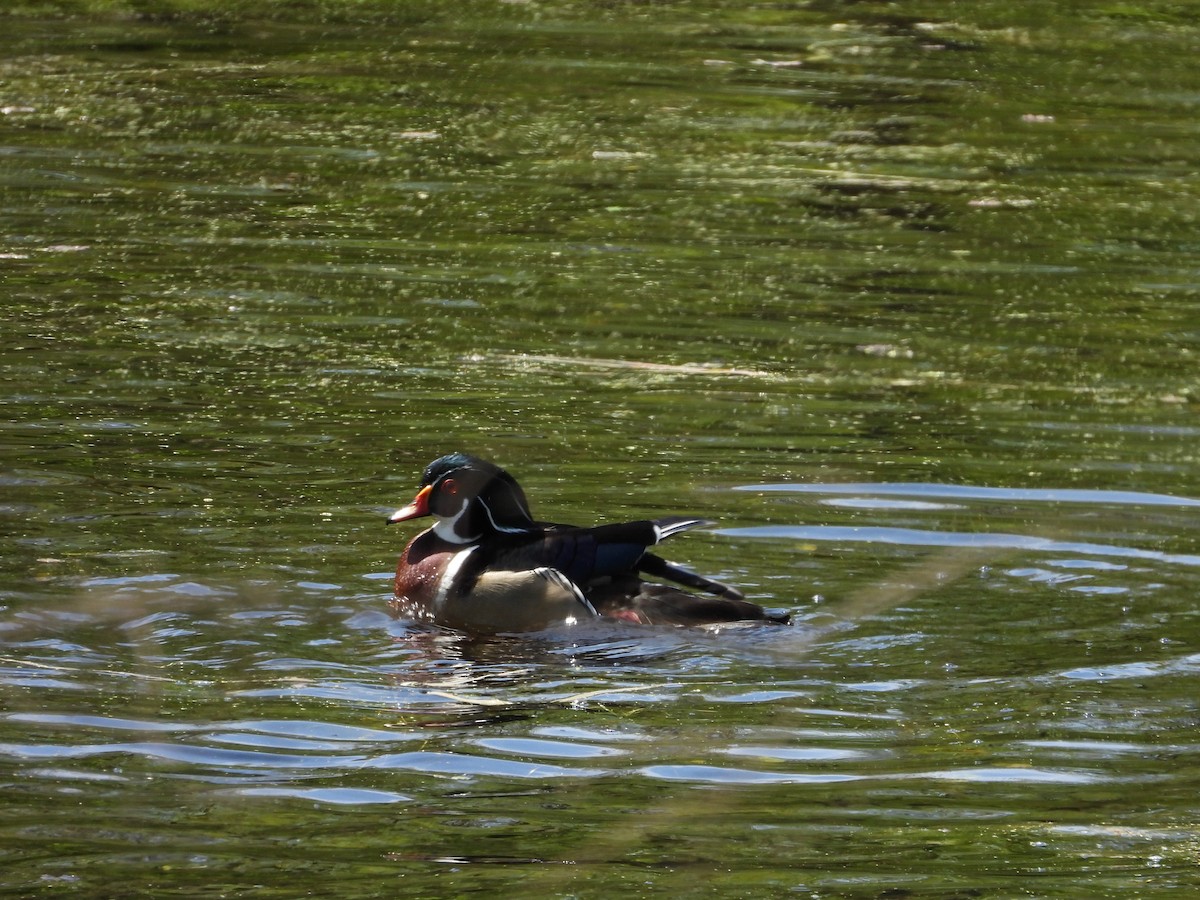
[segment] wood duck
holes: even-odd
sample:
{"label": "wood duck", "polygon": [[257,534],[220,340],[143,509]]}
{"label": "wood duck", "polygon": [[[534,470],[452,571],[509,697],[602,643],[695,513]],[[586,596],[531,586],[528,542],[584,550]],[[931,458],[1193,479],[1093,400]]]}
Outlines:
{"label": "wood duck", "polygon": [[[491,462],[459,452],[437,459],[425,469],[414,501],[388,517],[389,524],[432,515],[435,524],[409,542],[397,564],[394,607],[398,614],[431,620],[438,624],[475,633],[523,632],[600,617],[642,624],[702,625],[745,620],[785,624],[789,617],[769,614],[734,588],[692,572],[647,551],[648,547],[685,530],[709,523],[699,518],[676,516],[588,528],[534,521],[523,491],[511,475]],[[668,585],[642,581],[642,573],[707,593],[701,597]]]}

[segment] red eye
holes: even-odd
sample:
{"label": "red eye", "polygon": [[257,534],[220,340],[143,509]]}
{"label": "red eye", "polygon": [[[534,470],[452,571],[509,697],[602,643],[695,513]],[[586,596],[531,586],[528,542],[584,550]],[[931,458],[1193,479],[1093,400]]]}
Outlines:
{"label": "red eye", "polygon": [[452,496],[456,495],[458,491],[458,486],[454,480],[447,478],[442,483],[442,490],[446,493]]}

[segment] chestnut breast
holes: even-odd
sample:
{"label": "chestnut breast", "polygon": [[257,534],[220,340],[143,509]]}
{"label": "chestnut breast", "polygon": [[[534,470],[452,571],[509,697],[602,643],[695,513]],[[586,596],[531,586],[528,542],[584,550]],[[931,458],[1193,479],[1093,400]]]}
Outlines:
{"label": "chestnut breast", "polygon": [[454,557],[464,549],[441,540],[430,530],[419,535],[410,542],[401,555],[397,567],[395,579],[395,596],[405,609],[417,614],[432,615],[435,611],[435,605],[442,582]]}

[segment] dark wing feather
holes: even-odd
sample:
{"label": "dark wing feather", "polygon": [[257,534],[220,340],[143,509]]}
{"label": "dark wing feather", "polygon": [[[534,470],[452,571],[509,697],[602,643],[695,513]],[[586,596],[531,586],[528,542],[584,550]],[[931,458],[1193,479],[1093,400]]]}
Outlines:
{"label": "dark wing feather", "polygon": [[786,614],[771,613],[748,601],[725,597],[699,597],[667,585],[645,582],[637,584],[635,579],[620,579],[616,583],[599,585],[587,595],[600,616],[636,621],[642,624],[661,625],[698,625],[745,621],[755,621],[774,624],[787,624],[790,617]]}
{"label": "dark wing feather", "polygon": [[497,549],[491,565],[519,570],[542,566],[555,568],[579,585],[585,585],[598,578],[631,573],[649,545],[654,543],[657,536],[654,523],[644,521],[591,528],[564,528],[505,541]]}
{"label": "dark wing feather", "polygon": [[539,531],[512,537],[500,544],[489,564],[500,568],[520,569],[546,567],[557,569],[577,584],[585,587],[599,580],[634,575],[639,571],[720,597],[741,600],[743,595],[734,588],[692,572],[646,551],[648,547],[683,531],[710,523],[703,519],[685,516],[672,516],[663,518],[585,528],[538,522]]}
{"label": "dark wing feather", "polygon": [[637,562],[637,569],[644,574],[672,581],[683,586],[702,591],[718,596],[740,600],[744,598],[742,592],[727,584],[698,574],[677,564],[668,561],[654,554],[647,553]]}

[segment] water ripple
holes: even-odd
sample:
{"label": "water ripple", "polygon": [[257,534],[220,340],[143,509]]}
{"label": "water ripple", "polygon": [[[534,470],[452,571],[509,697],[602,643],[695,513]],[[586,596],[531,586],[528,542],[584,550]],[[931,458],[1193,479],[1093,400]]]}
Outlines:
{"label": "water ripple", "polygon": [[515,755],[569,759],[581,759],[620,755],[627,751],[616,748],[571,743],[564,741],[556,741],[522,738],[484,738],[472,742],[486,749]]}
{"label": "water ripple", "polygon": [[439,774],[528,779],[593,777],[609,773],[604,770],[587,768],[571,768],[546,764],[506,760],[460,753],[425,751],[382,755],[363,762],[363,768],[414,770],[431,774]]}
{"label": "water ripple", "polygon": [[771,784],[825,784],[860,780],[862,776],[830,773],[778,773],[698,764],[684,765],[668,765],[643,766],[640,772],[648,777],[671,781],[683,781],[722,784],[766,785]]}
{"label": "water ripple", "polygon": [[339,805],[352,805],[385,804],[411,801],[411,797],[399,793],[370,789],[346,788],[303,788],[281,787],[241,787],[233,792],[242,796],[298,799],[311,802]]}
{"label": "water ripple", "polygon": [[1125,663],[1102,664],[1077,667],[1063,671],[1054,676],[1061,679],[1103,682],[1107,681],[1140,678],[1151,678],[1200,672],[1200,654],[1192,654],[1178,659],[1161,661],[1137,661]]}
{"label": "water ripple", "polygon": [[1090,784],[1102,780],[1100,776],[1094,773],[1074,771],[1039,769],[1024,767],[981,767],[975,768],[966,768],[935,771],[895,777],[905,778],[984,783],[1011,783],[1026,784],[1035,783],[1058,784]]}
{"label": "water ripple", "polygon": [[836,483],[832,484],[786,483],[741,485],[732,489],[740,491],[833,494],[895,495],[972,500],[1003,501],[1011,503],[1064,503],[1120,505],[1193,507],[1200,506],[1200,499],[1145,492],[1075,489],[1026,489],[928,483]]}
{"label": "water ripple", "polygon": [[107,717],[83,714],[10,713],[5,718],[12,721],[41,724],[62,725],[73,727],[156,732],[175,732],[197,730],[199,726],[182,723],[158,722]]}
{"label": "water ripple", "polygon": [[1115,545],[1055,540],[1036,536],[1006,533],[968,533],[879,526],[820,526],[774,525],[714,529],[714,533],[733,537],[778,539],[799,541],[858,542],[938,547],[1016,549],[1029,551],[1123,557],[1190,566],[1200,566],[1200,556],[1170,553]]}
{"label": "water ripple", "polygon": [[19,759],[33,759],[54,758],[61,759],[82,758],[114,754],[125,754],[226,769],[321,769],[342,767],[356,761],[356,757],[324,756],[312,756],[223,749],[166,743],[146,742],[66,745],[62,744],[0,744],[0,754]]}
{"label": "water ripple", "polygon": [[869,755],[863,751],[839,748],[808,747],[738,746],[721,751],[727,755],[752,757],[766,760],[819,762],[837,760],[862,759]]}

